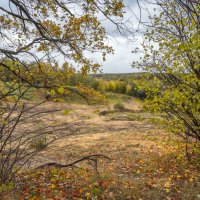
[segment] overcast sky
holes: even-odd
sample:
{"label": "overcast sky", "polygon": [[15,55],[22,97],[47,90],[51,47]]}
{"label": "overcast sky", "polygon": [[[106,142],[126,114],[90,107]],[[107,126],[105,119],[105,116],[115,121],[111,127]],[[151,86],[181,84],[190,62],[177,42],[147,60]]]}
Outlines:
{"label": "overcast sky", "polygon": [[[105,73],[130,73],[135,71],[132,67],[131,65],[134,60],[138,60],[140,56],[132,53],[133,50],[137,47],[137,48],[141,48],[141,43],[143,39],[142,35],[136,35],[134,41],[130,42],[125,38],[119,34],[115,32],[112,32],[115,30],[113,26],[108,22],[104,24],[104,25],[109,33],[114,37],[113,39],[109,40],[109,44],[113,47],[115,51],[114,55],[109,55],[108,54],[106,62],[102,62],[101,57],[98,55],[92,55],[95,59],[101,63],[102,63],[102,71]],[[137,2],[137,0],[124,0],[124,3],[126,7],[126,11],[125,18],[130,20],[132,24],[132,25],[136,30],[138,27],[138,22],[134,14],[138,17],[139,17],[139,10]],[[144,13],[143,18],[143,19],[147,18],[145,14]]]}
{"label": "overcast sky", "polygon": [[[103,25],[109,34],[108,36],[110,39],[106,42],[113,47],[115,52],[114,55],[108,55],[106,61],[104,62],[103,63],[102,58],[99,54],[95,54],[87,53],[86,55],[94,59],[102,64],[102,72],[107,73],[129,73],[134,72],[134,71],[131,65],[133,61],[138,60],[140,56],[132,53],[132,52],[136,47],[140,49],[143,38],[141,34],[136,36],[133,42],[128,41],[128,40],[115,31],[117,29],[109,22],[104,20]],[[139,10],[137,2],[137,0],[124,0],[124,3],[126,7],[125,19],[129,19],[129,21],[133,24],[127,24],[128,26],[132,26],[136,29],[138,26],[138,22],[134,14],[138,16],[139,18]],[[9,1],[0,0],[0,5],[4,7],[7,3]],[[147,18],[143,12],[142,18]]]}

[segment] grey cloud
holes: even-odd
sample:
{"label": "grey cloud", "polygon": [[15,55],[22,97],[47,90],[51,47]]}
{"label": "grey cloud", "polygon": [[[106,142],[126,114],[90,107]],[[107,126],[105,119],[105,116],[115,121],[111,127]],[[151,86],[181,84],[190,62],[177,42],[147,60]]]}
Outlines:
{"label": "grey cloud", "polygon": [[[116,33],[116,28],[112,23],[107,20],[106,20],[102,22],[108,33],[112,35],[118,41],[116,41],[111,37],[108,34],[108,37],[112,38],[113,41],[108,42],[110,46],[111,45],[112,45],[115,51],[115,55],[108,55],[106,62],[102,62],[102,60],[99,54],[95,54],[87,53],[86,55],[90,57],[95,59],[101,63],[102,63],[102,71],[106,73],[129,73],[134,71],[131,66],[131,64],[134,60],[138,60],[138,56],[136,56],[131,53],[134,48],[139,47],[140,47],[139,42],[140,41],[136,41],[132,43],[127,43],[127,40],[121,36],[117,31]],[[128,26],[132,26],[137,27],[138,23],[138,22],[135,17],[134,18],[133,12],[137,14],[137,16],[139,12],[138,9],[137,0],[124,0],[125,6],[129,7],[130,8],[126,8],[126,11],[125,18],[130,20],[133,24],[128,24]],[[0,6],[5,7],[3,8],[8,7],[8,0],[0,0]],[[58,56],[57,58],[61,60],[63,60]]]}

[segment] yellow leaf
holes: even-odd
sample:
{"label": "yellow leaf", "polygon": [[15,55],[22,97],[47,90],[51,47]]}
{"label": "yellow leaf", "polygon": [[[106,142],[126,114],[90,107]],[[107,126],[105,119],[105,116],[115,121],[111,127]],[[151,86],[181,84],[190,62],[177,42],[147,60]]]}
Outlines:
{"label": "yellow leaf", "polygon": [[171,184],[170,182],[166,182],[164,185],[165,188],[170,188]]}
{"label": "yellow leaf", "polygon": [[171,189],[167,188],[164,190],[168,193],[171,191],[169,190]]}
{"label": "yellow leaf", "polygon": [[53,189],[57,188],[56,187],[56,185],[55,184],[51,184],[50,188]]}
{"label": "yellow leaf", "polygon": [[63,111],[63,115],[67,115],[72,111],[67,109]]}
{"label": "yellow leaf", "polygon": [[189,181],[192,182],[193,182],[193,178],[190,178]]}
{"label": "yellow leaf", "polygon": [[177,179],[180,179],[181,177],[181,175],[177,175]]}
{"label": "yellow leaf", "polygon": [[88,192],[84,195],[87,197],[91,196],[90,195],[90,193]]}

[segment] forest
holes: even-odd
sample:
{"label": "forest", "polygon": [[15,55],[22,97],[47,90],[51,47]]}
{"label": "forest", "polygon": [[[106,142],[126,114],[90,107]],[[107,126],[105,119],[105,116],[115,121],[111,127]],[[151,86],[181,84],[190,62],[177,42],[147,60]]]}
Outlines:
{"label": "forest", "polygon": [[[200,200],[200,0],[194,0],[84,0],[6,0],[0,2],[0,200],[139,200]],[[122,46],[119,41],[125,41],[126,47]],[[128,69],[128,59],[131,63]]]}

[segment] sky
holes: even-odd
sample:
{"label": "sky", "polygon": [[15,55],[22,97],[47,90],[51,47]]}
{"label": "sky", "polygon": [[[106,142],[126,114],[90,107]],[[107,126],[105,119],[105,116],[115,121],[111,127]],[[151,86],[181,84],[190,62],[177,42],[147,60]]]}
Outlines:
{"label": "sky", "polygon": [[[108,56],[105,62],[102,62],[100,57],[96,56],[96,60],[102,63],[102,72],[105,73],[131,73],[135,71],[131,66],[133,61],[139,59],[139,55],[135,55],[131,52],[137,47],[140,48],[140,44],[142,41],[142,36],[135,37],[133,42],[128,41],[128,40],[119,34],[112,31],[115,29],[111,29],[110,23],[106,23],[108,24],[104,24],[104,25],[109,33],[115,38],[108,42],[113,48],[115,52],[114,51],[114,55],[108,55]],[[139,12],[137,2],[136,0],[125,0],[124,3],[126,7],[127,5],[126,11],[125,18],[130,20],[134,28],[137,28],[138,24],[138,22],[134,16],[132,12],[139,16]]]}
{"label": "sky", "polygon": [[[140,55],[138,54],[133,54],[132,52],[136,47],[140,49],[141,49],[141,44],[143,40],[143,38],[141,34],[134,34],[134,41],[131,42],[117,32],[116,31],[116,27],[108,21],[106,19],[103,23],[103,25],[106,29],[108,33],[108,38],[110,38],[105,41],[114,48],[114,55],[111,54],[107,56],[107,58],[105,62],[102,61],[102,57],[98,54],[85,53],[87,54],[85,55],[93,59],[98,62],[102,65],[101,71],[104,73],[129,73],[137,71],[133,69],[131,65],[132,65],[133,61],[135,61],[139,59]],[[126,21],[128,18],[130,23],[126,24],[136,29],[138,28],[138,21],[134,15],[138,16],[139,18],[139,10],[137,2],[137,0],[124,0],[126,14],[124,16]],[[7,3],[7,1],[1,0],[0,1],[0,5],[4,7]],[[148,17],[143,13],[144,14],[142,16],[144,20]]]}
{"label": "sky", "polygon": [[[106,61],[102,63],[102,60],[100,56],[96,54],[97,55],[91,55],[87,54],[102,64],[102,68],[101,68],[103,73],[131,73],[136,72],[139,70],[137,69],[133,69],[132,65],[133,61],[139,61],[140,57],[142,57],[142,53],[136,53],[138,54],[131,53],[137,48],[141,50],[142,50],[143,35],[140,33],[135,33],[134,36],[133,41],[130,42],[130,41],[113,30],[116,30],[114,26],[110,23],[107,21],[103,24],[106,29],[108,33],[112,35],[111,40],[108,40],[108,44],[112,46],[114,50],[114,55],[108,55]],[[132,23],[127,25],[130,26],[137,31],[139,23],[138,20],[140,17],[140,10],[138,6],[137,0],[124,0],[126,14],[124,15],[125,19],[130,19],[128,20]],[[141,19],[144,22],[148,21],[148,13],[143,10],[142,11]],[[148,5],[148,9],[153,13],[154,11],[153,6],[149,5]],[[144,7],[143,3],[142,5],[142,0],[140,0],[140,5],[143,9]],[[142,28],[140,25],[140,29]]]}

